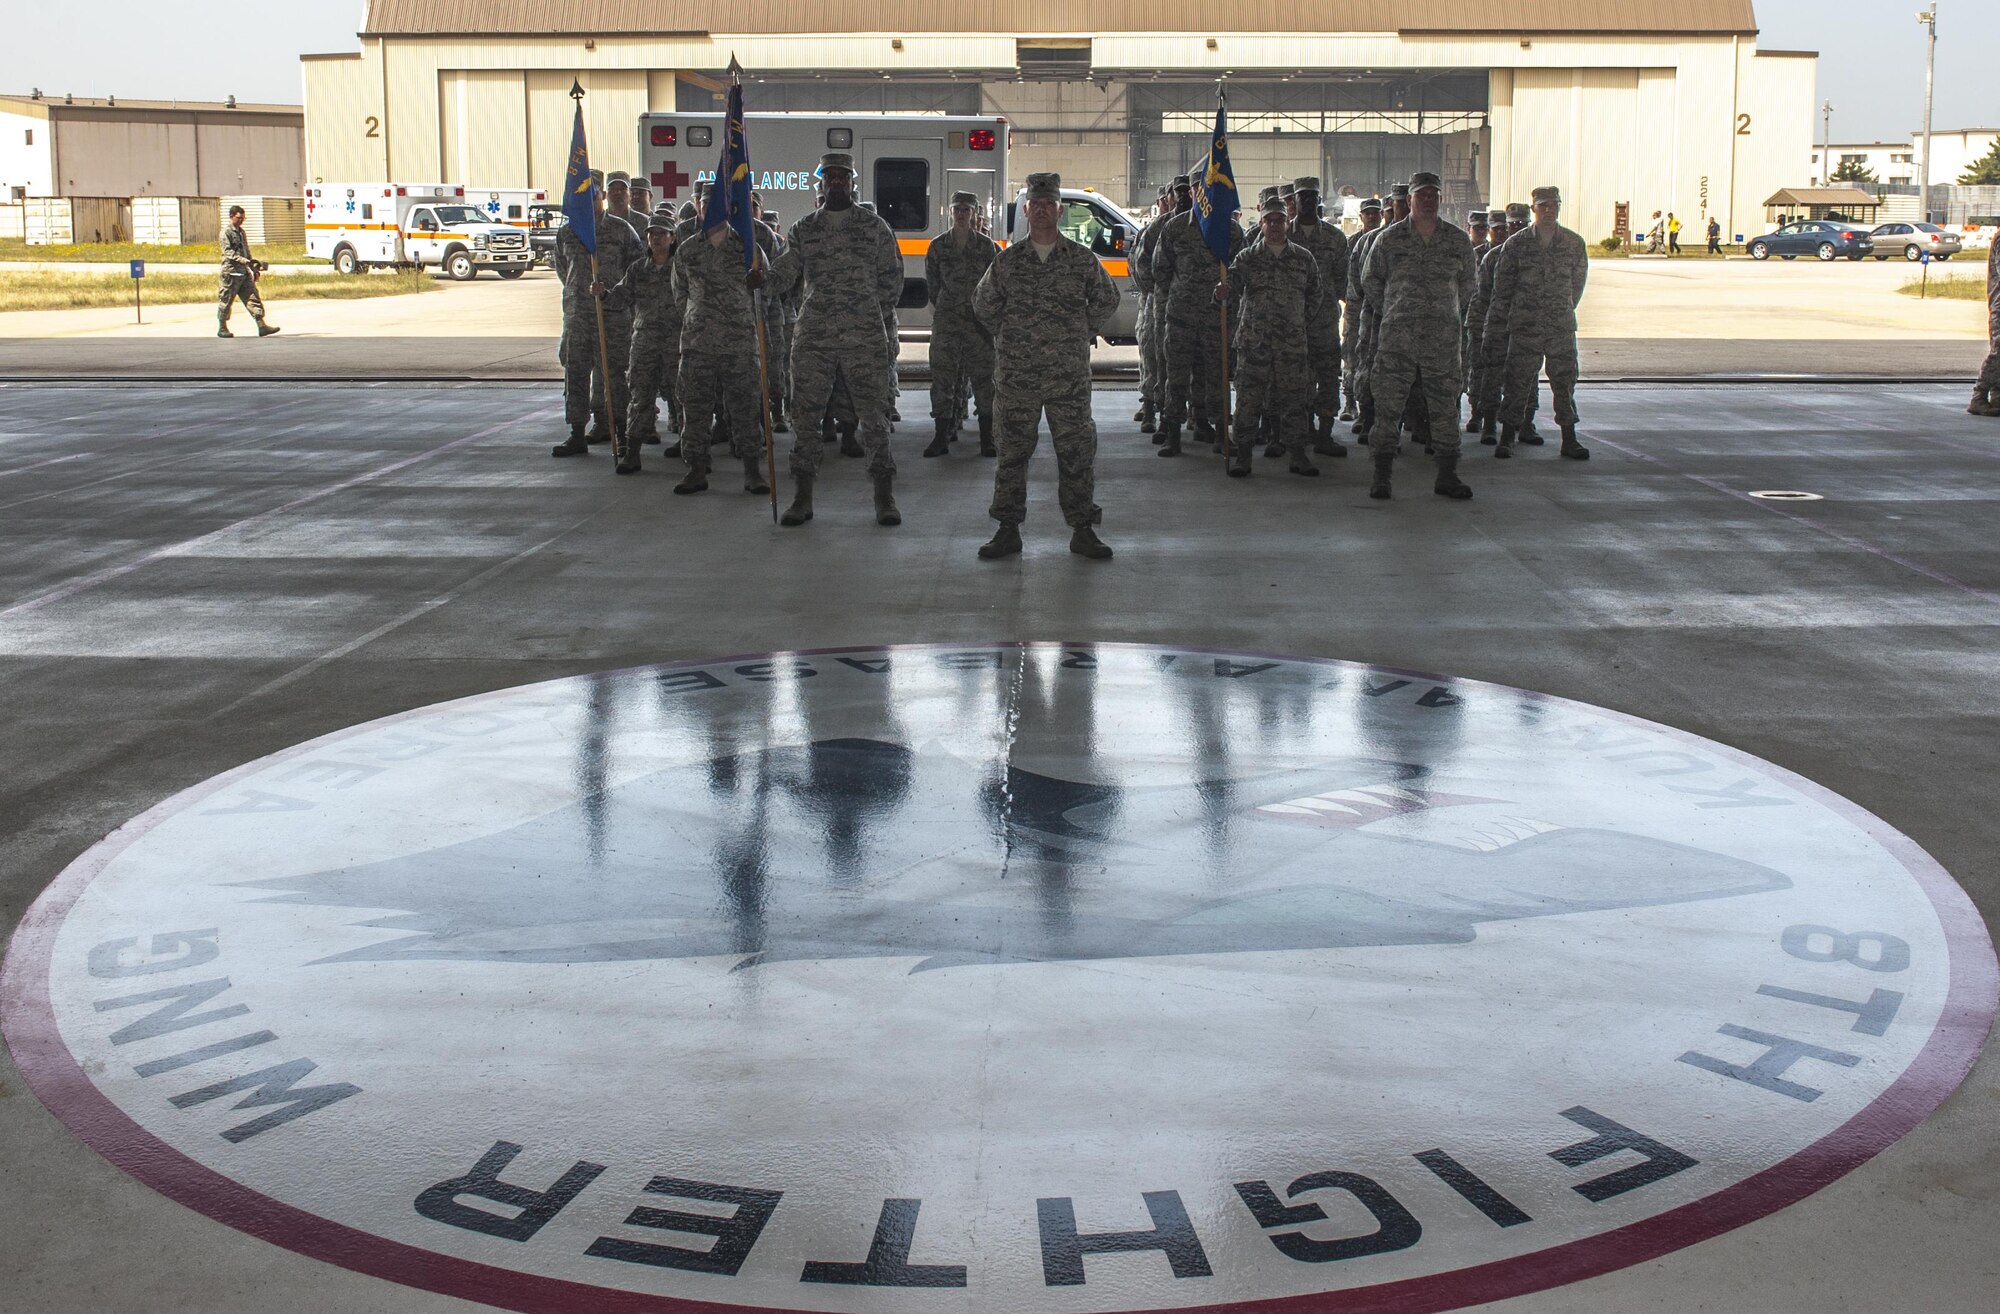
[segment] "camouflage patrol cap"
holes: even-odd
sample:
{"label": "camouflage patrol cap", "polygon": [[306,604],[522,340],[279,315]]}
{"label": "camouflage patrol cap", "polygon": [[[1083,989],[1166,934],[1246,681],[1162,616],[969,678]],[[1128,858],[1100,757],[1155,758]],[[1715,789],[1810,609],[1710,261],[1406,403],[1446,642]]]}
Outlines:
{"label": "camouflage patrol cap", "polygon": [[1410,185],[1403,183],[1392,184],[1391,193],[1391,198],[1399,200],[1408,198],[1410,191]]}
{"label": "camouflage patrol cap", "polygon": [[630,180],[630,175],[623,171],[612,171],[606,177],[605,181],[607,189],[612,186],[629,186]]}
{"label": "camouflage patrol cap", "polygon": [[601,188],[605,182],[605,176],[602,170],[592,169],[591,174],[592,181]]}
{"label": "camouflage patrol cap", "polygon": [[1370,196],[1361,200],[1359,210],[1364,213],[1380,213],[1383,207],[1383,202],[1379,197]]}
{"label": "camouflage patrol cap", "polygon": [[976,194],[968,191],[953,192],[951,199],[952,208],[977,208],[979,202]]}
{"label": "camouflage patrol cap", "polygon": [[1261,206],[1279,195],[1279,188],[1275,186],[1267,186],[1260,189],[1258,193],[1258,204]]}
{"label": "camouflage patrol cap", "polygon": [[655,232],[671,234],[675,231],[675,224],[671,218],[663,214],[655,212],[650,218],[647,228],[648,235]]}
{"label": "camouflage patrol cap", "polygon": [[1026,200],[1060,200],[1061,184],[1060,174],[1055,172],[1040,172],[1028,174],[1025,185]]}
{"label": "camouflage patrol cap", "polygon": [[1274,196],[1263,200],[1260,206],[1260,215],[1273,215],[1286,216],[1288,212],[1282,197]]}
{"label": "camouflage patrol cap", "polygon": [[1506,216],[1510,224],[1519,224],[1527,222],[1530,218],[1531,213],[1529,205],[1517,202],[1506,204]]}
{"label": "camouflage patrol cap", "polygon": [[851,176],[855,173],[854,156],[847,152],[827,152],[822,155],[818,171],[823,175],[830,170],[844,171]]}
{"label": "camouflage patrol cap", "polygon": [[1560,201],[1560,193],[1558,187],[1552,185],[1534,188],[1531,193],[1531,201],[1536,204],[1546,201]]}
{"label": "camouflage patrol cap", "polygon": [[1173,190],[1192,190],[1192,183],[1190,175],[1183,174],[1174,176],[1170,185]]}
{"label": "camouflage patrol cap", "polygon": [[1441,180],[1437,174],[1427,171],[1419,171],[1412,175],[1408,190],[1412,192],[1419,190],[1428,189],[1435,191],[1441,190]]}
{"label": "camouflage patrol cap", "polygon": [[1469,224],[1474,227],[1486,227],[1490,226],[1488,211],[1481,209],[1470,210],[1468,217]]}
{"label": "camouflage patrol cap", "polygon": [[1277,188],[1278,195],[1282,198],[1291,198],[1295,196],[1296,192],[1295,185],[1291,182],[1287,181],[1279,184]]}
{"label": "camouflage patrol cap", "polygon": [[1302,176],[1297,178],[1292,182],[1291,186],[1294,193],[1310,193],[1316,195],[1321,192],[1321,179],[1316,176]]}

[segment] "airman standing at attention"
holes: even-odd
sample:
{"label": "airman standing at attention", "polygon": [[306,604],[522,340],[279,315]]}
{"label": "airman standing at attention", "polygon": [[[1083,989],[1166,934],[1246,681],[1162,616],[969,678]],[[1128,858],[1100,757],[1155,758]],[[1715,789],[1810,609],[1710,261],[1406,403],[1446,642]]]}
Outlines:
{"label": "airman standing at attention", "polygon": [[[1228,404],[1222,371],[1223,336],[1212,289],[1223,264],[1208,246],[1191,201],[1188,209],[1168,222],[1153,255],[1156,295],[1163,290],[1167,298],[1167,407],[1165,436],[1158,456],[1175,457],[1181,455],[1181,431],[1192,415],[1198,439],[1219,445],[1220,439],[1215,426],[1225,416]],[[1230,235],[1230,260],[1243,249],[1242,232],[1233,221],[1226,225]]]}
{"label": "airman standing at attention", "polygon": [[[1382,306],[1364,297],[1359,334],[1359,348],[1362,360],[1357,372],[1359,417],[1354,433],[1371,441],[1377,400],[1373,372]],[[1360,258],[1363,274],[1367,257],[1391,227],[1406,220],[1409,214],[1409,188],[1406,183],[1392,184],[1391,197],[1380,228],[1372,234],[1363,234],[1360,240],[1366,247]]]}
{"label": "airman standing at attention", "polygon": [[1129,262],[1130,277],[1138,298],[1135,329],[1140,358],[1140,406],[1135,418],[1144,434],[1155,433],[1162,399],[1163,367],[1153,329],[1153,307],[1155,284],[1150,257],[1161,225],[1171,210],[1171,188],[1162,188],[1157,196],[1152,215],[1134,242]]}
{"label": "airman standing at attention", "polygon": [[[1497,399],[1489,400],[1486,380],[1490,369],[1491,346],[1487,341],[1487,320],[1499,250],[1512,233],[1510,208],[1489,210],[1489,245],[1484,253],[1476,253],[1477,267],[1475,294],[1468,312],[1465,363],[1467,383],[1466,389],[1471,417],[1466,433],[1480,432],[1483,445],[1494,445],[1497,422]],[[1520,217],[1525,220],[1526,215],[1524,206]]]}
{"label": "airman standing at attention", "polygon": [[757,369],[756,318],[740,235],[720,217],[678,251],[674,263],[674,288],[685,305],[679,384],[685,410],[681,447],[687,474],[674,490],[678,495],[706,491],[713,423],[718,413],[728,421],[728,442],[743,463],[745,491],[761,494],[770,492],[761,472],[762,406]]}
{"label": "airman standing at attention", "polygon": [[1363,273],[1366,296],[1380,314],[1372,369],[1377,411],[1371,434],[1374,468],[1370,497],[1388,499],[1403,413],[1414,391],[1425,399],[1434,425],[1432,440],[1437,469],[1434,492],[1461,501],[1473,493],[1457,476],[1460,440],[1457,405],[1461,387],[1463,323],[1475,288],[1475,274],[1468,235],[1440,218],[1441,183],[1435,172],[1414,173],[1410,184],[1411,212],[1408,220],[1383,229],[1367,255]]}
{"label": "airman standing at attention", "polygon": [[930,349],[931,379],[931,412],[935,427],[934,439],[922,454],[926,457],[946,456],[952,436],[958,428],[967,390],[975,401],[981,456],[997,456],[993,433],[993,388],[994,348],[992,336],[974,311],[973,297],[980,280],[999,253],[997,244],[972,229],[979,198],[968,190],[953,194],[951,230],[932,240],[925,256],[925,277],[932,314]]}
{"label": "airman standing at attention", "polygon": [[[629,320],[612,311],[604,315],[606,351],[599,352],[599,305],[593,288],[602,287],[604,276],[620,277],[638,257],[638,239],[623,222],[611,219],[605,211],[605,189],[596,189],[597,277],[593,278],[593,256],[569,224],[559,229],[554,263],[563,280],[564,327],[560,352],[564,371],[564,409],[571,436],[551,451],[556,458],[585,454],[590,441],[608,438],[607,407],[615,407],[621,416],[630,410],[626,394],[630,336]],[[607,398],[603,359],[608,357],[611,374]],[[597,434],[586,435],[585,424],[595,418]]]}
{"label": "airman standing at attention", "polygon": [[1314,427],[1313,451],[1324,456],[1346,457],[1348,448],[1335,437],[1336,416],[1340,410],[1343,356],[1341,325],[1348,278],[1349,241],[1338,225],[1325,222],[1321,216],[1320,178],[1309,175],[1293,180],[1290,207],[1295,213],[1288,240],[1312,255],[1321,275],[1320,313],[1324,320],[1314,335],[1312,351],[1313,394],[1308,416]]}
{"label": "airman standing at attention", "polygon": [[1581,302],[1588,274],[1588,253],[1580,234],[1559,224],[1560,194],[1555,186],[1544,186],[1532,191],[1534,220],[1526,232],[1510,240],[1500,252],[1488,317],[1508,327],[1500,417],[1502,426],[1496,456],[1511,456],[1513,442],[1529,411],[1529,398],[1538,390],[1538,376],[1546,362],[1555,413],[1562,435],[1561,456],[1586,461],[1590,451],[1578,442],[1575,391],[1578,375],[1576,306]]}
{"label": "airman standing at attention", "polygon": [[[645,245],[639,231],[647,221],[636,218],[629,205],[629,176],[622,172],[608,173],[604,190],[605,208],[597,220],[597,266],[599,280],[615,283],[632,264],[645,256]],[[611,418],[622,419],[630,405],[623,391],[628,371],[632,321],[630,310],[606,310],[604,318],[605,341],[614,388],[608,393],[602,369],[594,371],[591,378],[591,404],[594,427],[588,438],[590,442],[608,441],[613,427]],[[632,444],[622,464],[637,469],[637,444]],[[588,281],[588,258],[586,254],[584,279]],[[587,301],[584,307],[595,317]]]}
{"label": "airman standing at attention", "polygon": [[[1165,213],[1151,224],[1143,235],[1133,268],[1144,265],[1151,291],[1140,312],[1149,320],[1154,364],[1154,400],[1157,416],[1163,419],[1168,403],[1168,335],[1167,312],[1170,288],[1158,279],[1157,254],[1160,243],[1174,222],[1192,208],[1192,185],[1188,175],[1177,175],[1171,181],[1167,190]],[[1164,434],[1156,434],[1152,442],[1157,446],[1165,442]]]}
{"label": "airman standing at attention", "polygon": [[628,404],[625,420],[630,470],[621,462],[620,473],[636,472],[640,445],[660,442],[657,430],[658,404],[665,376],[679,368],[684,302],[675,285],[675,245],[672,222],[658,217],[649,220],[646,255],[628,267],[621,280],[605,297],[606,313],[630,313],[633,325],[627,382]]}
{"label": "airman standing at attention", "polygon": [[1342,312],[1341,339],[1342,345],[1343,403],[1339,418],[1344,421],[1355,421],[1358,417],[1358,376],[1361,357],[1360,329],[1364,303],[1361,284],[1361,259],[1365,254],[1365,239],[1382,224],[1382,207],[1380,199],[1372,196],[1359,201],[1359,216],[1362,229],[1348,245],[1345,301]]}
{"label": "airman standing at attention", "polygon": [[1028,464],[1036,446],[1039,423],[1046,413],[1058,468],[1058,495],[1064,521],[1072,528],[1070,551],[1095,560],[1113,555],[1095,534],[1094,469],[1097,435],[1091,409],[1090,344],[1116,311],[1120,296],[1094,253],[1062,235],[1056,223],[1062,211],[1060,175],[1036,172],[1027,177],[1024,204],[1030,234],[1000,253],[976,287],[975,304],[979,318],[994,333],[1000,438],[991,516],[1000,526],[978,554],[989,561],[1021,552],[1019,528],[1026,514]]}
{"label": "airman standing at attention", "polygon": [[1337,330],[1327,323],[1323,307],[1323,279],[1317,263],[1304,247],[1289,239],[1286,203],[1275,195],[1263,203],[1259,237],[1237,256],[1215,289],[1216,299],[1229,299],[1236,308],[1240,362],[1236,376],[1239,421],[1246,440],[1233,446],[1226,473],[1238,478],[1251,475],[1252,432],[1274,432],[1290,456],[1292,474],[1318,476],[1309,456],[1315,359],[1324,345],[1324,333]]}
{"label": "airman standing at attention", "polygon": [[[902,523],[893,495],[895,466],[889,445],[889,372],[895,363],[884,324],[902,294],[904,275],[898,244],[886,221],[855,204],[853,155],[830,151],[821,159],[822,206],[793,224],[786,247],[767,279],[773,294],[781,296],[802,285],[804,289],[793,345],[794,410],[798,416],[790,462],[796,488],[794,501],[781,518],[782,525],[801,526],[813,518],[813,492],[823,450],[819,418],[825,414],[837,385],[844,385],[855,410],[861,445],[868,454],[877,523],[890,526]],[[766,284],[762,270],[752,273],[753,285]]]}

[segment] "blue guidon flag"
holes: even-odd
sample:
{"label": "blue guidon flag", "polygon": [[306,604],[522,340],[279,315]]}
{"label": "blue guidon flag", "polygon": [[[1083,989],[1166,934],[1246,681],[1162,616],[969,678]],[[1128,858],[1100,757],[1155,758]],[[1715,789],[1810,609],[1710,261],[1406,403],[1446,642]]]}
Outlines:
{"label": "blue guidon flag", "polygon": [[[710,192],[702,222],[704,231],[724,222],[735,230],[741,240],[746,271],[754,266],[757,250],[752,229],[751,196],[751,172],[744,129],[743,87],[739,81],[732,84],[727,99],[725,140],[715,176],[717,180]],[[738,72],[732,59],[732,73]]]}
{"label": "blue guidon flag", "polygon": [[1210,150],[1195,167],[1194,203],[1198,222],[1208,246],[1221,263],[1229,261],[1232,236],[1233,216],[1239,207],[1239,199],[1227,150],[1226,97],[1218,90],[1218,104]]}
{"label": "blue guidon flag", "polygon": [[577,105],[564,189],[562,209],[568,226],[586,249],[594,255],[596,251],[596,197],[597,185],[589,164],[582,109],[580,99]]}

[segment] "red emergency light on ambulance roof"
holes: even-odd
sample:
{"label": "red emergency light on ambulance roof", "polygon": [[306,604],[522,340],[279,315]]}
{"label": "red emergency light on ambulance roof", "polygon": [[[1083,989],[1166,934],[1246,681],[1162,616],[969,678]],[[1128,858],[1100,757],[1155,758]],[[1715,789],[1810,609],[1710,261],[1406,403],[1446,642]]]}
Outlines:
{"label": "red emergency light on ambulance roof", "polygon": [[995,149],[996,135],[991,129],[975,129],[968,132],[967,141],[968,148],[975,151],[989,151]]}
{"label": "red emergency light on ambulance roof", "polygon": [[398,196],[403,196],[407,195],[407,189],[401,186],[395,187],[395,194]]}
{"label": "red emergency light on ambulance roof", "polygon": [[465,194],[465,190],[462,186],[455,189],[454,195],[462,198]]}
{"label": "red emergency light on ambulance roof", "polygon": [[672,125],[653,125],[650,130],[651,144],[655,146],[675,146],[677,142],[677,128]]}

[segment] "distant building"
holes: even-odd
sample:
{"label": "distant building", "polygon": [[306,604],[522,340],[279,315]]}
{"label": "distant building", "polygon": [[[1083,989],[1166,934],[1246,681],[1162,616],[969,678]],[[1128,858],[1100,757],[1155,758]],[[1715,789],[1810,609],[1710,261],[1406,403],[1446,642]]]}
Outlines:
{"label": "distant building", "polygon": [[266,195],[298,196],[304,185],[304,112],[302,106],[219,102],[137,100],[42,95],[0,95],[0,202],[40,197],[96,197]]}
{"label": "distant building", "polygon": [[[1214,10],[1187,3],[1041,0],[1022,6],[711,0],[367,0],[357,50],[304,57],[309,173],[315,180],[448,181],[476,187],[560,187],[570,140],[572,81],[582,82],[593,164],[635,169],[640,114],[719,110],[732,55],[746,69],[749,112],[1002,114],[1011,119],[1012,177],[1051,168],[1124,204],[1143,204],[1206,151],[1218,80],[1227,81],[1235,172],[1250,188],[1308,173],[1365,195],[1426,169],[1443,175],[1447,211],[1521,200],[1538,184],[1563,188],[1565,221],[1593,240],[1665,209],[1698,226],[1715,214],[1730,234],[1761,225],[1763,198],[1792,182],[1813,140],[1816,56],[1759,49],[1751,0],[1585,0],[1517,7],[1478,0],[1345,0],[1340,4],[1242,0]],[[715,165],[690,153],[660,180],[667,201],[681,176]]]}
{"label": "distant building", "polygon": [[[1907,138],[1892,142],[1834,143],[1824,148],[1816,144],[1811,151],[1811,178],[1816,181],[1838,172],[1849,160],[1866,166],[1882,184],[1919,186],[1923,183],[1922,165],[1923,137],[1919,130]],[[1961,129],[1934,129],[1932,135],[1936,161],[1929,180],[1935,186],[1956,184],[1960,175],[1974,162],[1986,155],[2000,135],[2000,128],[1969,128]],[[1830,161],[1830,168],[1822,172],[1823,161]]]}

